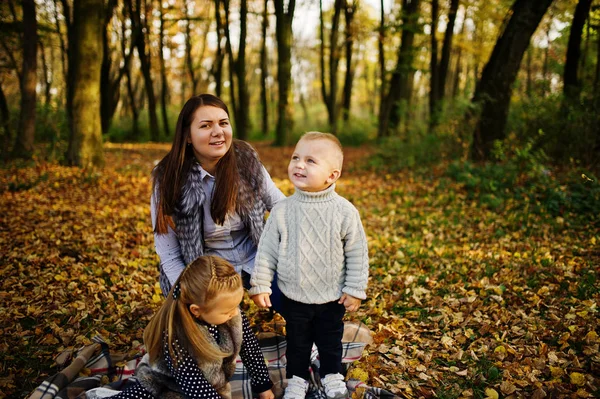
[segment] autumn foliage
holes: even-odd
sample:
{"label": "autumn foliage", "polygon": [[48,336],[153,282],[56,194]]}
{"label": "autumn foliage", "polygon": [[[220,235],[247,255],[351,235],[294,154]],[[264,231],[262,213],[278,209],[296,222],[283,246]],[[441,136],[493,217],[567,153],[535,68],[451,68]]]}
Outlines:
{"label": "autumn foliage", "polygon": [[[597,215],[578,215],[565,211],[559,215],[535,212],[528,206],[489,207],[469,195],[466,185],[448,177],[446,165],[433,167],[424,172],[374,170],[363,165],[372,156],[371,150],[347,148],[345,168],[337,190],[358,207],[368,235],[371,271],[368,299],[353,317],[366,323],[373,332],[374,342],[350,371],[352,376],[409,398],[600,397],[600,370],[598,304],[600,297],[600,228]],[[116,350],[127,352],[141,342],[143,329],[161,300],[149,212],[150,172],[155,162],[167,152],[168,144],[111,145],[105,147],[106,168],[100,173],[40,162],[32,166],[7,166],[0,175],[0,330],[0,397],[23,397],[47,376],[56,372],[55,356],[65,349],[82,347],[99,331]],[[290,148],[272,148],[258,143],[259,152],[278,186],[288,195],[293,189],[285,175]],[[246,301],[252,319],[262,329],[265,317]]]}

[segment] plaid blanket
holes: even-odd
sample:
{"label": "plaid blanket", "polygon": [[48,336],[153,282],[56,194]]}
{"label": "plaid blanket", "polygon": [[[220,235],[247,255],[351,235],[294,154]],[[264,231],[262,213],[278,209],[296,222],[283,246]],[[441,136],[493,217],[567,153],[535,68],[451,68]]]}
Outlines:
{"label": "plaid blanket", "polygon": [[[85,398],[85,392],[93,389],[96,396],[109,397],[125,389],[135,381],[135,370],[145,352],[145,348],[140,346],[135,354],[128,358],[124,355],[110,352],[109,346],[100,335],[93,338],[94,344],[81,350],[75,360],[67,368],[47,379],[30,395],[28,399],[66,399]],[[274,384],[273,391],[276,398],[281,398],[286,384],[285,374],[286,358],[286,342],[284,337],[275,333],[260,333],[258,337],[260,346],[267,362],[270,375]],[[343,363],[346,371],[351,363],[361,358],[364,347],[372,341],[370,332],[364,324],[357,322],[345,322],[343,345]],[[231,380],[232,397],[238,399],[252,399],[252,394],[248,372],[238,357],[234,375]],[[311,358],[311,380],[307,399],[325,399],[319,376],[319,360],[317,348],[313,347]],[[356,380],[348,380],[347,385],[351,393],[360,387],[364,389],[364,397],[370,399],[396,397],[391,393],[379,388],[367,386],[364,382]],[[84,369],[86,375],[72,379]]]}

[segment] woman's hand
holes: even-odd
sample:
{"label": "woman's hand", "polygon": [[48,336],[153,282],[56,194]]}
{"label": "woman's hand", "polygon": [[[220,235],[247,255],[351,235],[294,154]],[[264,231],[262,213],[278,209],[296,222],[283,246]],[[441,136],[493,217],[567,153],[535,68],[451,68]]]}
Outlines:
{"label": "woman's hand", "polygon": [[356,311],[360,307],[361,301],[362,300],[352,296],[345,293],[344,293],[338,302],[339,304],[343,304],[345,306],[346,310],[352,312]]}
{"label": "woman's hand", "polygon": [[270,295],[267,293],[262,293],[252,296],[251,298],[254,302],[259,308],[267,308],[272,306],[270,299]]}
{"label": "woman's hand", "polygon": [[271,389],[268,390],[263,392],[259,394],[259,399],[274,399],[274,395]]}

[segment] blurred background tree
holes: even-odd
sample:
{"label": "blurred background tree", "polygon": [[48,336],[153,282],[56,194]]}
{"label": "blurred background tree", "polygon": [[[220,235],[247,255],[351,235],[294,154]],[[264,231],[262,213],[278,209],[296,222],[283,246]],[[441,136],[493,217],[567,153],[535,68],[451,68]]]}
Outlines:
{"label": "blurred background tree", "polygon": [[[236,135],[247,140],[271,140],[278,145],[289,143],[306,130],[324,130],[336,133],[345,144],[382,143],[384,149],[410,148],[417,161],[448,159],[496,160],[495,143],[510,143],[517,147],[530,143],[557,165],[575,162],[597,169],[600,150],[600,4],[598,0],[310,0],[298,2],[291,0],[82,0],[24,1],[6,0],[0,4],[0,125],[2,159],[33,157],[37,147],[43,157],[77,165],[101,165],[102,142],[169,141],[181,105],[191,96],[207,91],[221,96],[230,107]],[[78,10],[92,9],[101,20],[80,27]],[[76,102],[84,85],[99,92],[85,105]],[[386,162],[404,162],[398,155],[386,157]],[[93,144],[87,149],[78,144],[81,137]],[[90,32],[85,44],[80,44],[81,32]],[[77,122],[81,118],[101,123]]]}

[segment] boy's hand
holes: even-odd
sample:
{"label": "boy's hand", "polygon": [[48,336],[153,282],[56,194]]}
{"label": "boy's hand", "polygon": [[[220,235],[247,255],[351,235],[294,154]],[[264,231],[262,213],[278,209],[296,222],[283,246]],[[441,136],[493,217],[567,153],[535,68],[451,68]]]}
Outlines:
{"label": "boy's hand", "polygon": [[251,298],[254,302],[259,308],[264,308],[271,307],[272,305],[270,299],[270,295],[267,293],[263,293],[252,296]]}
{"label": "boy's hand", "polygon": [[259,394],[259,399],[274,399],[274,395],[271,389],[268,390],[263,392]]}
{"label": "boy's hand", "polygon": [[361,299],[359,299],[345,293],[344,293],[338,302],[339,304],[343,304],[345,306],[346,310],[352,312],[356,311],[360,307],[361,301]]}

